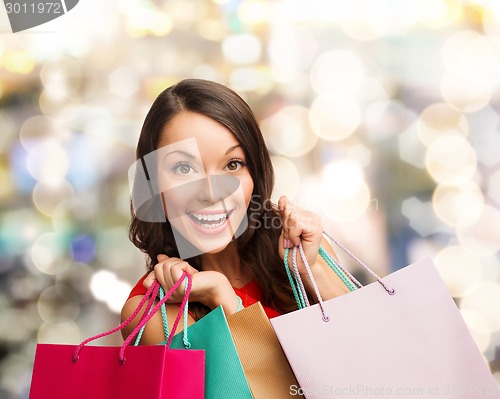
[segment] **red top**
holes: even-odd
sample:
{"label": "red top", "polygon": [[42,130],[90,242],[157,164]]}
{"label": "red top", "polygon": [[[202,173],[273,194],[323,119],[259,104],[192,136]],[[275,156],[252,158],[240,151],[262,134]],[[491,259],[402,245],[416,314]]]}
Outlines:
{"label": "red top", "polygon": [[[246,307],[250,306],[255,303],[262,300],[262,293],[260,287],[255,279],[253,279],[248,283],[244,286],[240,288],[233,287],[235,292],[242,300],[243,306]],[[132,290],[128,298],[129,299],[135,296],[141,295],[145,295],[147,290],[143,285],[143,281],[144,281],[148,274],[145,274],[137,283]],[[264,310],[268,318],[272,318],[280,315],[281,314],[274,309],[266,306],[262,304]]]}

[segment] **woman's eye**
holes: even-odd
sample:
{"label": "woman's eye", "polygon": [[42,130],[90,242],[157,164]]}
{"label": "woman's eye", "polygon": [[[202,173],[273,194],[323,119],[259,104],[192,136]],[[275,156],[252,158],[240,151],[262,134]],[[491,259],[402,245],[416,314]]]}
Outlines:
{"label": "woman's eye", "polygon": [[238,160],[233,160],[227,163],[226,169],[230,171],[237,171],[241,169],[246,164],[242,161]]}
{"label": "woman's eye", "polygon": [[173,168],[174,173],[182,175],[189,175],[195,172],[197,172],[196,171],[193,166],[188,163],[180,163],[176,165]]}

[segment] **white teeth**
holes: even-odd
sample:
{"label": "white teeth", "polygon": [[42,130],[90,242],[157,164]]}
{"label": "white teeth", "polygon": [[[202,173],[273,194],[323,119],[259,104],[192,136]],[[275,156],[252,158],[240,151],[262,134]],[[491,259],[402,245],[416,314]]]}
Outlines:
{"label": "white teeth", "polygon": [[204,220],[209,221],[211,221],[223,219],[227,217],[227,215],[226,213],[216,214],[198,214],[192,213],[191,215],[193,216],[200,221]]}
{"label": "white teeth", "polygon": [[[195,218],[203,228],[209,229],[213,229],[218,227],[222,225],[226,220],[228,216],[229,213],[211,214],[201,214],[191,213],[191,216]],[[211,223],[202,223],[206,221],[209,222],[213,222]]]}

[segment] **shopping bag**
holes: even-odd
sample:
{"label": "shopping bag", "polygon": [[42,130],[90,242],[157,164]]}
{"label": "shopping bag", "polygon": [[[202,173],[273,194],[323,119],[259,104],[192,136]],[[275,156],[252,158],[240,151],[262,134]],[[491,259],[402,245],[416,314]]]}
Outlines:
{"label": "shopping bag", "polygon": [[86,346],[88,342],[120,330],[134,319],[147,300],[153,301],[159,291],[159,282],[152,285],[133,314],[124,322],[114,329],[87,339],[78,345],[37,344],[30,394],[30,399],[109,399],[113,398],[128,399],[166,399],[193,398],[202,399],[204,395],[204,350],[170,349],[170,341],[164,346],[142,346],[138,347],[128,346],[133,338],[187,276],[188,282],[185,296],[173,327],[174,332],[177,327],[191,287],[191,277],[185,273],[181,278],[149,314],[145,315],[121,347],[97,346]]}
{"label": "shopping bag", "polygon": [[[271,325],[260,302],[258,302],[227,317],[227,321],[249,384],[255,399],[286,398],[290,397],[290,393],[298,384]],[[301,395],[293,396],[299,398],[304,397]]]}
{"label": "shopping bag", "polygon": [[275,331],[300,385],[300,392],[308,398],[363,398],[386,397],[411,398],[420,397],[435,398],[500,398],[500,392],[486,364],[444,283],[430,259],[420,261],[397,271],[381,279],[372,270],[368,271],[377,278],[376,282],[341,296],[326,301],[322,300],[300,244],[299,249],[318,299],[317,304],[271,319]]}
{"label": "shopping bag", "polygon": [[[187,348],[204,350],[206,355],[205,382],[205,399],[231,398],[244,399],[252,399],[252,394],[249,386],[231,334],[228,325],[223,309],[219,306],[187,328],[187,310],[184,311],[185,330],[172,338],[172,332],[165,331],[166,335],[171,341],[171,348]],[[165,312],[163,312],[164,326],[168,325]]]}

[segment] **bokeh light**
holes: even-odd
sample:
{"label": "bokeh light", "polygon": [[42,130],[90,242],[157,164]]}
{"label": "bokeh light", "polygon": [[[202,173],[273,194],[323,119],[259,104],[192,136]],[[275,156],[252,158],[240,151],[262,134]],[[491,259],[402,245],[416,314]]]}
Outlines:
{"label": "bokeh light", "polygon": [[361,112],[358,104],[353,98],[331,95],[323,95],[315,98],[312,104],[310,110],[315,119],[311,125],[317,121],[319,122],[319,128],[316,132],[318,136],[326,140],[332,141],[336,141],[344,139],[354,133],[360,123],[361,117]]}
{"label": "bokeh light", "polygon": [[318,141],[318,137],[314,132],[319,129],[318,122],[307,108],[299,106],[289,106],[280,110],[270,117],[262,121],[261,128],[267,143],[270,148],[278,154],[290,157],[297,157],[302,156],[311,151]]}
{"label": "bokeh light", "polygon": [[429,147],[437,139],[443,135],[454,134],[465,136],[468,136],[468,124],[467,120],[463,114],[449,105],[444,103],[437,103],[429,106],[421,112],[420,116],[417,122],[417,129],[418,135],[423,144]]}
{"label": "bokeh light", "polygon": [[457,229],[457,237],[462,245],[482,255],[490,255],[500,251],[500,212],[495,208],[488,205],[485,205],[479,218],[471,224]]}
{"label": "bokeh light", "polygon": [[106,303],[110,310],[115,313],[119,313],[121,310],[129,294],[132,287],[129,283],[119,280],[114,273],[102,270],[94,274],[90,282],[90,288],[92,293],[96,299],[105,303]]}
{"label": "bokeh light", "polygon": [[431,144],[427,152],[426,159],[426,165],[429,172],[436,181],[443,184],[454,185],[462,184],[472,178],[477,168],[477,156],[469,142],[463,137],[452,134],[447,134],[440,137]]}
{"label": "bokeh light", "polygon": [[65,255],[66,255],[66,243],[63,237],[56,233],[45,233],[37,237],[32,246],[30,252],[33,265],[40,271],[46,274],[53,275],[58,273],[68,266]]}
{"label": "bokeh light", "polygon": [[434,211],[439,218],[444,222],[449,225],[457,227],[466,226],[471,224],[479,218],[483,210],[484,200],[482,192],[478,185],[470,181],[457,186],[438,185],[434,191],[432,199]]}
{"label": "bokeh light", "polygon": [[272,159],[276,180],[275,186],[273,192],[272,198],[276,204],[281,195],[286,195],[290,198],[293,199],[299,191],[300,185],[300,174],[295,164],[287,158],[279,156],[273,156]]}
{"label": "bokeh light", "polygon": [[312,87],[318,94],[337,93],[341,93],[348,94],[354,97],[358,92],[363,82],[365,75],[365,67],[359,57],[355,52],[346,50],[331,50],[320,54],[314,62],[311,68],[311,83]]}
{"label": "bokeh light", "polygon": [[487,321],[481,314],[476,311],[467,309],[462,309],[460,312],[479,349],[482,353],[486,351],[491,341],[491,331]]}
{"label": "bokeh light", "polygon": [[436,254],[433,260],[450,293],[454,297],[462,297],[472,290],[480,282],[482,274],[482,268],[481,261],[478,255],[471,251],[461,246],[448,246]]}
{"label": "bokeh light", "polygon": [[229,35],[222,43],[222,49],[224,57],[230,62],[237,65],[244,64],[252,64],[258,62],[262,52],[260,40],[255,36],[248,34],[240,34],[238,35]]}
{"label": "bokeh light", "polygon": [[475,286],[475,288],[462,297],[461,306],[462,309],[477,311],[486,321],[490,330],[492,331],[496,331],[500,330],[500,314],[498,310],[500,307],[500,285],[492,282],[481,282]]}

